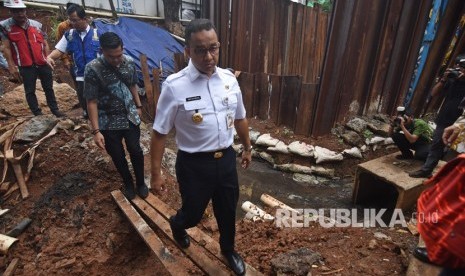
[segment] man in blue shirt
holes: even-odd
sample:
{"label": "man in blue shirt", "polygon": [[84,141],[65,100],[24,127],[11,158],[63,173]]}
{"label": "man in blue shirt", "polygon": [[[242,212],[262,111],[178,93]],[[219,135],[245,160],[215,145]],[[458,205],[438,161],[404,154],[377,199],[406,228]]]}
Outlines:
{"label": "man in blue shirt", "polygon": [[71,54],[74,64],[74,73],[77,86],[76,88],[79,102],[81,107],[83,110],[83,117],[87,119],[87,104],[83,96],[84,80],[84,72],[85,66],[99,55],[100,47],[99,38],[100,34],[97,29],[90,26],[84,9],[80,5],[74,4],[67,9],[68,19],[72,25],[72,29],[67,31],[56,45],[54,50],[47,56],[47,62],[53,69],[55,65],[55,60],[64,55],[65,54]]}

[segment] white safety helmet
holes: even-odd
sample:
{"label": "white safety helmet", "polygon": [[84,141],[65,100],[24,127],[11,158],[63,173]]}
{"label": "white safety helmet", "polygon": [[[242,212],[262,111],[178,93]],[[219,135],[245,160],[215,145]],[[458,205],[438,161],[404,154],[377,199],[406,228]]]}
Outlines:
{"label": "white safety helmet", "polygon": [[23,2],[22,0],[4,0],[4,6],[7,8],[26,8],[26,6]]}

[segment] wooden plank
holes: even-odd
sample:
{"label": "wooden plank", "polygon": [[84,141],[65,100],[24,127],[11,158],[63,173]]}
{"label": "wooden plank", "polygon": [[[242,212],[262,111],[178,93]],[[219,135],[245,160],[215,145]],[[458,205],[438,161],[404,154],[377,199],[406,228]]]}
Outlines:
{"label": "wooden plank", "polygon": [[143,75],[144,87],[146,95],[147,101],[147,105],[144,111],[148,111],[147,112],[149,116],[148,120],[153,120],[154,118],[153,94],[153,86],[150,80],[149,67],[148,69],[147,57],[145,54],[141,54],[140,58],[141,66],[141,70]]}
{"label": "wooden plank", "polygon": [[153,117],[154,119],[156,114],[156,109],[159,98],[161,92],[160,83],[160,77],[159,79],[160,74],[160,70],[155,68],[153,69],[152,70],[153,81],[152,84],[152,96],[153,94],[152,102],[149,104],[153,106],[153,110],[151,114]]}
{"label": "wooden plank", "polygon": [[[204,247],[212,254],[225,264],[227,264],[227,260],[222,256],[218,242],[213,239],[198,228],[196,226],[186,230],[192,239],[199,243],[205,244]],[[157,210],[161,215],[167,219],[171,216],[175,215],[176,211],[170,207],[153,194],[149,192],[149,196],[145,199],[147,203]],[[246,268],[246,275],[252,276],[256,276],[263,275],[258,271],[254,268],[245,262]]]}
{"label": "wooden plank", "polygon": [[171,275],[189,275],[188,271],[183,265],[183,263],[181,259],[170,252],[155,233],[149,226],[142,218],[139,214],[119,190],[116,190],[111,192],[112,197],[131,223],[136,229],[139,234],[152,251],[158,258],[167,270]]}
{"label": "wooden plank", "polygon": [[19,262],[19,258],[14,258],[10,263],[3,274],[3,276],[10,276],[14,275],[14,273],[17,267]]}
{"label": "wooden plank", "polygon": [[316,98],[317,85],[313,84],[303,83],[301,87],[300,97],[297,109],[296,124],[294,132],[299,135],[309,135],[312,125],[313,119],[314,105]]}
{"label": "wooden plank", "polygon": [[[205,272],[209,275],[230,275],[228,270],[223,264],[216,263],[209,258],[206,253],[205,249],[195,243],[191,242],[190,246],[185,249],[181,249],[187,256]],[[166,218],[162,217],[153,207],[141,198],[138,197],[132,200],[132,201],[139,210],[144,213],[146,217],[158,227],[168,237],[177,245],[177,243],[173,240],[172,233],[169,223]]]}
{"label": "wooden plank", "polygon": [[254,92],[254,81],[255,77],[254,75],[249,73],[241,72],[241,73],[237,78],[242,94],[243,101],[245,106],[247,117],[250,117],[249,118],[254,116],[253,112],[254,96],[253,98]]}
{"label": "wooden plank", "polygon": [[5,152],[5,156],[8,161],[10,162],[13,167],[14,172],[19,186],[21,195],[23,199],[27,198],[29,195],[28,189],[25,180],[19,160],[16,160],[14,157],[13,151],[14,150],[10,149]]}

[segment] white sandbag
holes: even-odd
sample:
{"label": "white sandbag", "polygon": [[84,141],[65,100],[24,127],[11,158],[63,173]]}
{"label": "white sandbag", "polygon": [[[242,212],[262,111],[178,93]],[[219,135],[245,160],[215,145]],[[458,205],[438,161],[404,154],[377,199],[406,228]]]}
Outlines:
{"label": "white sandbag", "polygon": [[381,143],[385,143],[384,142],[386,138],[378,136],[376,136],[369,139],[367,137],[366,142],[367,145],[372,145]]}
{"label": "white sandbag", "polygon": [[328,149],[317,146],[315,147],[314,156],[316,160],[316,164],[323,163],[323,162],[342,161],[343,159],[343,155],[339,153],[337,153]]}
{"label": "white sandbag", "polygon": [[256,143],[254,144],[259,145],[270,147],[274,147],[279,141],[278,139],[272,138],[270,134],[268,133],[266,134],[264,134],[258,137]]}
{"label": "white sandbag", "polygon": [[269,151],[281,153],[287,154],[289,153],[288,148],[288,147],[284,142],[280,141],[273,147],[268,147],[267,150]]}
{"label": "white sandbag", "polygon": [[394,142],[392,138],[390,137],[389,137],[385,139],[384,144],[385,145],[389,145],[394,144]]}
{"label": "white sandbag", "polygon": [[298,173],[310,174],[312,173],[312,169],[309,167],[296,164],[282,164],[280,165],[275,165],[274,168],[280,170],[280,171]]}
{"label": "white sandbag", "polygon": [[297,141],[293,141],[295,142],[290,143],[288,147],[289,152],[302,156],[307,157],[313,157],[314,155],[314,147],[311,145],[307,144],[303,142]]}
{"label": "white sandbag", "polygon": [[343,154],[348,155],[352,157],[359,158],[359,159],[363,158],[362,154],[359,148],[355,147],[354,147],[350,149],[345,149],[343,152]]}

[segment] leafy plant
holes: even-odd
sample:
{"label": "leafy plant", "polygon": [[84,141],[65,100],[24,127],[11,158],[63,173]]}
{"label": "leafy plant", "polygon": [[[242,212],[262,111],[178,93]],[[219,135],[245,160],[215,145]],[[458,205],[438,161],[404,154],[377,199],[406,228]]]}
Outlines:
{"label": "leafy plant", "polygon": [[366,129],[363,131],[363,135],[365,139],[371,139],[374,135],[374,133],[368,129]]}
{"label": "leafy plant", "polygon": [[311,0],[307,1],[307,6],[310,7],[315,7],[315,5],[320,5],[323,11],[327,12],[331,12],[333,3],[333,0]]}

